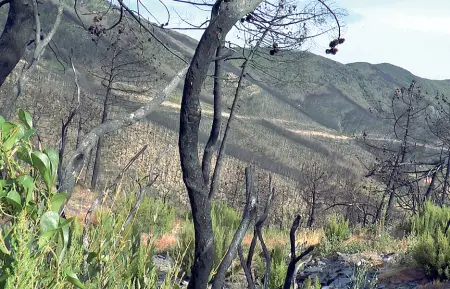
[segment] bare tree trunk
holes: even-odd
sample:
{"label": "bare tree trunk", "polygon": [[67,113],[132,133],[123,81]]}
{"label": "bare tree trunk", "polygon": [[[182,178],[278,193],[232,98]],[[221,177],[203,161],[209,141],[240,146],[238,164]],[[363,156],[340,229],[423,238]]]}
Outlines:
{"label": "bare tree trunk", "polygon": [[[99,137],[97,144],[96,153],[95,153],[93,170],[91,182],[91,187],[93,190],[97,189],[97,183],[100,170],[101,154],[101,152],[103,144],[103,137]],[[105,98],[103,105],[103,109],[101,123],[102,124],[106,122],[108,115],[109,105],[111,93],[112,78],[111,74],[110,76],[108,86],[106,91]]]}
{"label": "bare tree trunk", "polygon": [[32,0],[9,0],[9,10],[8,15],[4,29],[0,37],[0,86],[2,86],[6,78],[13,70],[24,54],[28,43],[29,42],[33,31],[34,21]]}
{"label": "bare tree trunk", "polygon": [[290,244],[291,258],[287,271],[284,284],[282,289],[289,289],[291,286],[294,281],[295,283],[295,278],[294,274],[296,270],[296,265],[300,260],[314,250],[314,246],[310,246],[308,249],[298,256],[296,256],[296,249],[295,234],[299,226],[300,222],[300,216],[297,216],[294,220],[290,230]]}
{"label": "bare tree trunk", "polygon": [[77,131],[76,144],[75,148],[78,149],[79,146],[81,142],[81,138],[82,124],[82,118],[80,114],[79,118]]}
{"label": "bare tree trunk", "polygon": [[188,286],[189,289],[205,289],[212,269],[214,254],[214,239],[212,227],[211,208],[208,189],[204,182],[202,170],[198,154],[198,146],[199,128],[201,117],[201,110],[199,97],[202,86],[207,76],[208,69],[219,47],[227,34],[239,19],[256,8],[262,0],[236,1],[226,1],[217,0],[212,9],[212,15],[210,23],[199,42],[186,75],[183,91],[180,114],[179,151],[183,178],[188,194],[192,211],[195,235],[195,257],[191,272],[192,276]]}
{"label": "bare tree trunk", "polygon": [[316,213],[316,192],[315,188],[313,188],[312,197],[312,201],[310,214],[308,219],[307,226],[310,228],[314,225]]}
{"label": "bare tree trunk", "polygon": [[424,197],[425,201],[428,201],[430,198],[433,191],[435,182],[437,175],[438,170],[437,169],[433,172],[431,182],[428,187]]}
{"label": "bare tree trunk", "polygon": [[[217,145],[220,133],[222,120],[222,90],[221,86],[223,73],[222,65],[224,61],[223,59],[219,59],[215,61],[214,86],[213,90],[214,100],[214,110],[213,121],[211,129],[210,136],[205,147],[202,162],[202,170],[204,182],[206,184],[208,184],[210,180],[210,171],[212,155],[217,148]],[[223,48],[221,43],[217,49],[216,54],[216,59],[221,57]]]}

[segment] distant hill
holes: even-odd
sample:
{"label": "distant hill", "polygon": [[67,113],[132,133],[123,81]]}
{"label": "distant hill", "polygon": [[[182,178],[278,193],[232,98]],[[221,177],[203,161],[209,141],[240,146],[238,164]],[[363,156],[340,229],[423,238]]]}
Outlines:
{"label": "distant hill", "polygon": [[[405,69],[386,63],[376,65],[360,62],[346,65],[308,52],[281,53],[275,57],[262,53],[255,58],[255,62],[250,69],[238,114],[240,116],[234,125],[228,154],[246,162],[257,162],[263,167],[291,177],[300,173],[296,168],[300,162],[313,156],[319,158],[331,158],[336,166],[349,167],[350,156],[359,155],[370,159],[370,154],[358,145],[352,137],[366,131],[379,135],[390,129],[368,110],[386,108],[395,88],[409,85],[413,79],[419,82],[431,100],[437,91],[450,96],[450,80],[429,80],[415,76]],[[68,61],[70,54],[79,68],[81,87],[100,102],[101,98],[99,83],[94,81],[85,68],[99,66],[99,50],[75,14],[71,3],[67,2],[62,23],[54,37],[52,46],[58,53],[57,59],[51,49],[47,49],[43,60],[40,65],[45,69],[70,80],[71,76],[62,69],[62,62],[68,70]],[[171,54],[147,34],[143,32],[138,36],[146,40],[146,50],[154,59],[148,68],[152,73],[152,88],[148,95],[156,94],[184,64],[178,58]],[[155,34],[174,52],[185,57],[192,55],[197,41],[178,32],[152,28]],[[178,110],[176,106],[165,105],[149,118],[148,123],[174,131],[178,129]],[[82,21],[88,25],[93,20],[91,15],[82,15],[89,11],[102,9],[106,5],[101,0],[81,1],[79,8]],[[55,1],[47,0],[41,6],[41,19],[45,30],[54,21]],[[125,111],[131,111],[140,106],[141,102],[118,97],[114,105]],[[202,93],[202,104],[205,111],[212,108],[211,80]],[[224,82],[226,103],[223,113],[227,113],[233,95],[234,85],[230,82]],[[212,116],[204,112],[201,141],[205,142]],[[239,61],[224,64],[225,70],[230,77],[239,73]],[[181,85],[171,99],[174,104],[180,103]],[[3,9],[0,14],[0,24],[4,23],[7,11]],[[99,41],[100,45],[108,46],[107,37]],[[130,20],[128,24],[139,30],[136,24]],[[112,21],[110,16],[106,21]]]}

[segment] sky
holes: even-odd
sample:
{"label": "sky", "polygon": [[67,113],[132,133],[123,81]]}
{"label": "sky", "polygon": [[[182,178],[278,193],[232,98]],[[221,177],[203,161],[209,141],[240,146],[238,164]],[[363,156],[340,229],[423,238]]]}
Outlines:
{"label": "sky", "polygon": [[[333,7],[345,8],[349,16],[343,19],[343,37],[347,40],[339,49],[337,55],[328,55],[324,53],[331,37],[327,35],[315,38],[314,42],[307,45],[305,49],[316,54],[327,57],[342,63],[363,62],[376,63],[390,63],[403,68],[420,77],[432,79],[450,79],[450,0],[335,0]],[[191,22],[200,23],[207,19],[209,12],[204,12],[190,5],[178,3],[168,0],[143,0],[154,17],[151,21],[167,22],[167,15],[164,6],[160,4],[161,1],[166,4],[171,13],[170,27],[187,27],[176,14]],[[179,31],[197,39],[201,36],[202,31]],[[236,37],[232,33],[231,38]]]}

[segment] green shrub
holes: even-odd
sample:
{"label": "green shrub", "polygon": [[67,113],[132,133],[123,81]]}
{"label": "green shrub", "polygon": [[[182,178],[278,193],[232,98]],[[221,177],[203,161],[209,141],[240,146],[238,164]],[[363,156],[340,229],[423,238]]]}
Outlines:
{"label": "green shrub", "polygon": [[[2,216],[7,216],[9,220],[0,226],[0,288],[13,288],[17,289],[34,288],[106,288],[110,289],[141,288],[155,288],[159,277],[152,260],[153,250],[151,245],[143,246],[137,242],[134,235],[130,234],[131,228],[127,229],[124,235],[130,237],[121,237],[119,233],[128,212],[119,207],[113,212],[99,214],[99,224],[83,229],[74,218],[66,219],[60,217],[58,213],[66,197],[66,193],[57,193],[54,188],[57,177],[58,154],[51,150],[37,150],[33,148],[30,138],[36,132],[32,127],[31,115],[19,109],[19,123],[7,122],[0,116],[0,209]],[[178,268],[174,267],[169,273],[162,288],[176,288],[175,281]],[[89,241],[89,247],[84,246],[85,240]]]}
{"label": "green shrub", "polygon": [[327,223],[324,229],[325,237],[329,240],[333,242],[342,242],[348,239],[351,235],[351,234],[348,223],[343,217],[338,218],[335,216]]}
{"label": "green shrub", "polygon": [[[217,268],[227,251],[235,232],[239,225],[241,218],[232,208],[220,203],[213,203],[211,211],[212,213],[212,221],[214,236],[214,248],[215,252],[214,259],[214,269]],[[188,214],[185,222],[181,230],[177,246],[171,250],[170,254],[174,257],[182,255],[185,253],[181,266],[187,272],[189,272],[194,260],[194,250],[195,246],[194,239],[194,229],[191,214]],[[211,273],[214,274],[215,270]]]}
{"label": "green shrub", "polygon": [[[327,255],[336,253],[338,251],[344,252],[346,248],[342,246],[343,241],[347,240],[351,236],[351,232],[349,228],[348,223],[343,217],[339,218],[335,216],[327,223],[324,229],[324,236],[321,241],[320,245],[317,251],[318,254],[326,256]],[[358,243],[349,243],[350,246],[347,249],[351,251],[359,251],[361,248]]]}
{"label": "green shrub", "polygon": [[445,232],[446,230],[447,223],[450,219],[450,208],[443,206],[442,208],[434,205],[430,202],[428,202],[418,211],[420,212],[411,218],[411,226],[413,234],[417,237],[417,242],[413,250],[413,256],[415,260],[425,271],[430,278],[450,279],[450,238],[448,232]]}
{"label": "green shrub", "polygon": [[175,209],[167,204],[164,204],[162,200],[148,197],[149,198],[144,198],[135,217],[135,220],[133,224],[133,234],[148,233],[152,232],[155,235],[161,235],[170,231],[174,224],[176,218]]}
{"label": "green shrub", "polygon": [[[283,286],[287,271],[288,267],[288,263],[286,261],[287,251],[285,247],[280,245],[276,245],[271,251],[270,277],[269,280],[269,288],[280,288]],[[261,250],[256,259],[255,274],[256,280],[263,280],[265,273],[265,264],[263,256]]]}
{"label": "green shrub", "polygon": [[308,275],[308,277],[303,283],[301,288],[304,289],[321,289],[322,287],[319,279],[317,275],[314,280],[314,284],[313,284],[311,279]]}

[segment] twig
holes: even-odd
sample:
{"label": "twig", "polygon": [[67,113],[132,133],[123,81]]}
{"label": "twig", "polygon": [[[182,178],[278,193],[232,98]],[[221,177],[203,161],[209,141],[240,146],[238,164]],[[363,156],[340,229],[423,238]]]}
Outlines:
{"label": "twig", "polygon": [[245,170],[246,180],[246,203],[240,225],[234,235],[231,243],[226,254],[223,259],[219,266],[216,274],[212,282],[212,289],[219,289],[223,288],[226,273],[236,255],[236,252],[241,244],[251,222],[254,218],[256,213],[256,195],[254,191],[253,184],[253,173],[251,167],[247,167]]}
{"label": "twig", "polygon": [[169,151],[170,147],[168,147],[161,153],[160,154],[154,164],[150,167],[149,176],[149,180],[147,184],[144,188],[140,189],[140,192],[138,197],[133,207],[130,211],[126,219],[121,228],[121,229],[119,234],[121,238],[126,228],[131,221],[134,217],[146,193],[150,190],[151,186],[155,183],[159,175],[154,176],[153,178],[155,168],[159,163],[163,156]]}
{"label": "twig", "polygon": [[188,64],[188,62],[183,58],[174,52],[155,35],[147,26],[143,25],[143,24],[140,19],[136,15],[123,1],[124,0],[118,0],[119,4],[128,12],[143,29],[147,32],[160,44],[170,53],[182,61],[186,64]]}
{"label": "twig", "polygon": [[58,5],[58,9],[55,21],[49,33],[41,41],[40,30],[41,30],[40,21],[37,4],[36,0],[32,0],[34,12],[35,20],[36,31],[35,40],[35,45],[36,45],[33,56],[29,64],[24,66],[17,83],[17,90],[16,97],[13,103],[13,106],[17,99],[21,93],[23,87],[25,83],[26,76],[30,74],[35,68],[37,63],[40,59],[46,47],[49,43],[53,37],[56,31],[60,24],[62,18],[63,12],[63,5],[62,0],[60,0]]}

